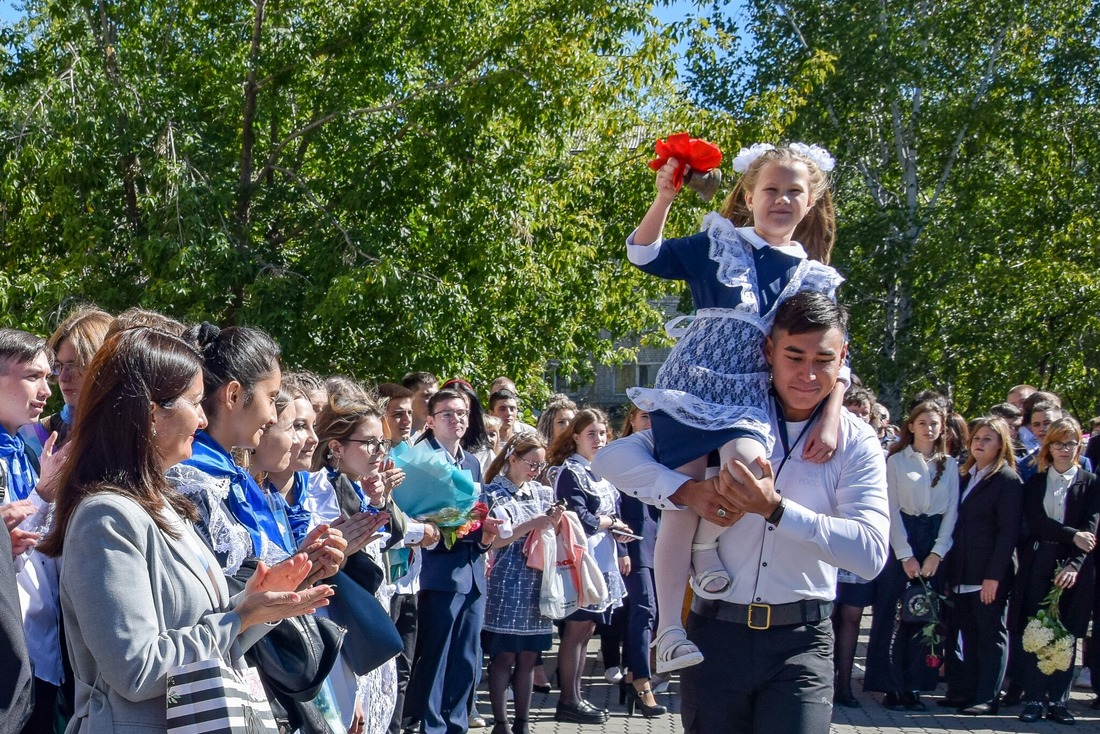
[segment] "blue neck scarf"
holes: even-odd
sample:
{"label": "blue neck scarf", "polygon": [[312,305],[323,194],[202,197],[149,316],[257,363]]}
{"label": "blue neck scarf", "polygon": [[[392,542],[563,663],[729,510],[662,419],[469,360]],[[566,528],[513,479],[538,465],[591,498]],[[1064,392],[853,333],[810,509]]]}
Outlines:
{"label": "blue neck scarf", "polygon": [[24,440],[17,434],[9,434],[6,429],[0,428],[0,459],[7,464],[9,477],[7,490],[1,502],[8,503],[27,498],[38,482],[38,476],[27,455]]}
{"label": "blue neck scarf", "polygon": [[75,415],[75,409],[67,403],[64,404],[60,413],[60,417],[63,423],[68,426],[71,427],[73,423]]}
{"label": "blue neck scarf", "polygon": [[288,553],[293,553],[294,549],[288,547],[267,495],[244,469],[236,465],[229,453],[204,431],[199,431],[195,436],[192,457],[182,463],[215,477],[228,477],[230,481],[230,491],[226,501],[231,514],[248,532],[252,540],[255,555],[260,558],[264,545],[264,539],[282,548]]}
{"label": "blue neck scarf", "polygon": [[304,506],[308,488],[308,473],[304,471],[299,471],[294,474],[293,484],[289,497],[284,497],[285,510],[289,523],[291,533],[296,547],[300,547],[308,533],[310,528],[311,514]]}
{"label": "blue neck scarf", "polygon": [[279,528],[284,548],[296,548],[301,543],[296,543],[292,530],[286,500],[273,484],[268,481],[263,488],[268,500],[268,505],[272,512],[272,516]]}

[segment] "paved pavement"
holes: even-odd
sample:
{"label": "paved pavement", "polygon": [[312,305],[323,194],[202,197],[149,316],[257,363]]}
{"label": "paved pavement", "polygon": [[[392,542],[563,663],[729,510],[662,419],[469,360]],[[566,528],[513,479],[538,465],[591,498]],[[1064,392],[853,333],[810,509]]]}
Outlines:
{"label": "paved pavement", "polygon": [[[1005,710],[995,717],[965,717],[935,706],[934,701],[943,695],[943,685],[937,695],[924,697],[930,710],[926,713],[891,712],[882,707],[880,694],[862,694],[862,659],[870,617],[865,615],[863,637],[857,655],[854,687],[862,706],[858,709],[834,708],[833,734],[875,733],[919,734],[949,730],[971,732],[1023,732],[1049,734],[1066,731],[1100,733],[1100,712],[1093,712],[1089,707],[1094,695],[1089,691],[1074,688],[1070,709],[1078,719],[1072,730],[1047,720],[1028,724],[1018,721],[1019,706]],[[618,704],[618,687],[604,681],[602,664],[598,660],[598,640],[594,640],[590,647],[584,684],[588,700],[611,711],[610,720],[601,727],[557,723],[552,719],[557,700],[557,688],[550,694],[534,694],[532,705],[532,734],[678,734],[682,732],[678,712],[678,684],[675,679],[668,692],[657,696],[658,702],[669,707],[673,713],[659,718],[645,719],[638,714],[627,718],[624,706]],[[482,691],[480,709],[486,716],[489,711],[488,694]],[[552,655],[547,658],[547,669],[552,670],[554,662]],[[470,731],[488,734],[489,729]]]}

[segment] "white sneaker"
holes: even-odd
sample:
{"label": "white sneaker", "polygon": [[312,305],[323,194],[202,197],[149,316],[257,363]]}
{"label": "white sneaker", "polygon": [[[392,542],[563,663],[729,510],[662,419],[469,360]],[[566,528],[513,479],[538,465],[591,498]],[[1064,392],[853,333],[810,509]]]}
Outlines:
{"label": "white sneaker", "polygon": [[612,684],[616,684],[622,681],[624,675],[620,667],[614,666],[605,670],[604,675],[605,680]]}
{"label": "white sneaker", "polygon": [[1091,672],[1090,668],[1083,666],[1075,681],[1074,686],[1078,688],[1092,688]]}

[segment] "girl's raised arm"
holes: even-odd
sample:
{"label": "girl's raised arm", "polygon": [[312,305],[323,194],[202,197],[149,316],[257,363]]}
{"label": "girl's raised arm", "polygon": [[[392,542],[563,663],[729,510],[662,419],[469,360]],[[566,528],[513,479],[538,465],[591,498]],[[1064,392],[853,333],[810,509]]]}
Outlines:
{"label": "girl's raised arm", "polygon": [[672,202],[676,197],[679,191],[674,182],[674,175],[679,163],[675,158],[670,158],[658,171],[656,177],[656,196],[633,235],[633,245],[650,245],[662,238],[664,225]]}

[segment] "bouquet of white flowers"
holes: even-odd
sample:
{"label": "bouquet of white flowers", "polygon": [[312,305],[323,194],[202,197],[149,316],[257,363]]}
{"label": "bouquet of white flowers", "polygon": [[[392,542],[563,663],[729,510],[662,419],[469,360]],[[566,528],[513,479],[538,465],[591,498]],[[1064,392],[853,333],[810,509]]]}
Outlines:
{"label": "bouquet of white flowers", "polygon": [[[1064,589],[1055,585],[1043,601],[1041,607],[1034,616],[1030,617],[1024,631],[1022,643],[1024,650],[1037,655],[1039,671],[1046,675],[1050,675],[1057,671],[1067,671],[1072,664],[1074,639],[1061,622],[1059,607],[1061,597]],[[1053,577],[1057,578],[1062,569],[1057,568]]]}

